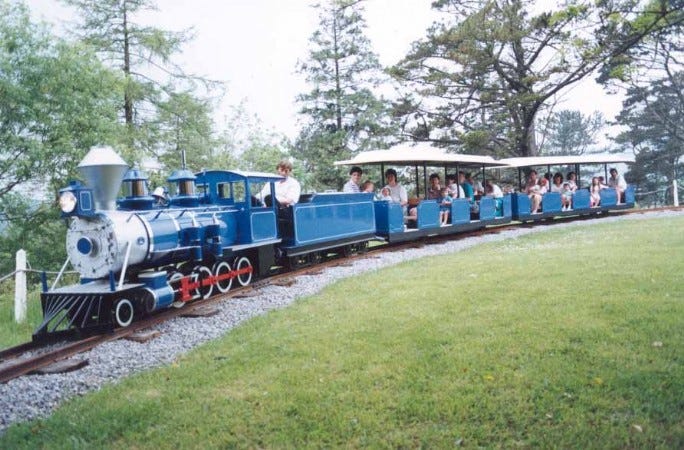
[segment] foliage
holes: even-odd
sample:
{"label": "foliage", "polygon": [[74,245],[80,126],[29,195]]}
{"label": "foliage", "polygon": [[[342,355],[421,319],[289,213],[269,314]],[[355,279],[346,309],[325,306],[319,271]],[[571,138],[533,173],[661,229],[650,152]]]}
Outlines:
{"label": "foliage", "polygon": [[538,151],[535,139],[535,119],[547,101],[567,87],[595,72],[605,61],[619,57],[637,44],[645,37],[674,26],[665,19],[676,12],[676,5],[664,0],[656,9],[631,0],[590,2],[570,0],[552,9],[545,2],[543,11],[534,0],[477,1],[439,0],[432,4],[445,15],[445,20],[432,26],[423,40],[415,43],[407,56],[392,69],[392,74],[410,90],[401,109],[409,133],[422,140],[432,140],[445,145],[461,145],[468,140],[467,135],[472,132],[478,133],[475,149],[498,156],[535,156]]}
{"label": "foliage", "polygon": [[546,155],[556,155],[560,156],[571,155],[580,155],[586,152],[591,146],[595,144],[597,135],[604,128],[604,122],[603,115],[597,111],[590,115],[584,115],[581,111],[573,110],[562,110],[551,115],[548,119],[546,125],[546,134],[548,142],[539,143],[540,153]]}
{"label": "foliage", "polygon": [[[193,143],[200,143],[204,155],[204,144],[212,141],[212,127],[197,125],[210,120],[208,114],[210,110],[202,106],[203,100],[191,97],[198,83],[207,88],[216,86],[208,80],[187,74],[171,59],[191,37],[189,31],[172,32],[141,23],[137,18],[138,13],[157,9],[153,0],[62,0],[68,5],[75,7],[82,20],[75,31],[85,43],[95,50],[105,63],[120,71],[125,81],[120,112],[126,127],[126,134],[123,141],[125,160],[137,165],[147,157],[170,151],[169,161],[175,161],[178,157],[177,146],[191,134],[195,135]],[[172,139],[165,134],[174,131],[185,137]],[[204,117],[190,118],[189,113],[195,115],[204,113]],[[160,136],[166,140],[157,141]]]}
{"label": "foliage", "polygon": [[212,106],[209,101],[200,99],[187,92],[171,93],[166,100],[159,102],[156,123],[157,132],[154,146],[159,162],[167,169],[181,168],[181,152],[185,151],[187,168],[193,171],[198,171],[204,168],[223,167],[231,159],[221,158],[220,139],[214,136],[212,113]]}
{"label": "foliage", "polygon": [[[116,93],[121,91],[119,82],[92,54],[82,47],[69,44],[53,36],[44,25],[32,23],[25,6],[0,1],[0,199],[29,180],[35,184],[46,183],[48,191],[61,184],[72,175],[77,163],[91,145],[112,142],[118,131],[116,124]],[[44,195],[44,190],[38,188],[37,196]]]}
{"label": "foliage", "polygon": [[[682,218],[644,220],[566,228],[495,243],[429,260],[407,262],[391,269],[359,275],[331,286],[318,295],[246,323],[223,338],[175,360],[170,366],[145,373],[70,402],[47,419],[11,427],[0,439],[3,448],[83,447],[150,448],[182,447],[238,448],[451,448],[455,446],[499,448],[681,448],[684,443],[681,423],[684,374],[678,369],[684,337],[681,273],[684,261],[679,255],[683,242]],[[549,256],[571,252],[574,264],[549,264]],[[544,273],[544,282],[530,281],[530,273]],[[454,268],[460,266],[457,291],[452,283]]]}
{"label": "foliage", "polygon": [[630,173],[633,180],[645,191],[658,191],[657,199],[665,203],[672,203],[672,180],[684,181],[684,71],[679,71],[666,78],[655,80],[641,86],[633,86],[629,88],[620,113],[617,118],[618,123],[625,126],[626,130],[617,136],[616,142],[629,149],[633,149],[636,154],[636,163]]}
{"label": "foliage", "polygon": [[381,69],[376,56],[370,49],[370,42],[364,34],[365,24],[361,2],[349,0],[328,0],[325,5],[317,5],[320,21],[317,29],[310,38],[311,47],[308,60],[299,64],[299,72],[306,75],[307,82],[312,86],[312,90],[296,98],[302,106],[300,111],[306,121],[294,147],[293,156],[303,161],[307,172],[315,181],[314,188],[341,188],[345,178],[344,171],[333,166],[333,161],[347,158],[360,151],[384,147],[391,132],[388,103],[374,94],[373,90],[378,85]]}
{"label": "foliage", "polygon": [[59,219],[58,210],[52,203],[40,203],[34,198],[27,196],[13,193],[0,199],[0,223],[2,227],[0,234],[0,276],[12,272],[14,268],[16,251],[23,248],[27,253],[27,257],[32,266],[38,270],[58,270],[60,266],[65,260],[66,254],[64,243],[66,239],[66,228],[63,222]]}

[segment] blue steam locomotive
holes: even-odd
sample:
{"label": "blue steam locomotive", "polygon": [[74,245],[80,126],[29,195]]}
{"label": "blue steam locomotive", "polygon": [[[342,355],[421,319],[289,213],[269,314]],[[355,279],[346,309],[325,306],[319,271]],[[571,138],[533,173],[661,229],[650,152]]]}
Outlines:
{"label": "blue steam locomotive", "polygon": [[[229,291],[234,283],[244,286],[283,267],[292,268],[317,262],[331,255],[363,251],[371,240],[397,242],[420,239],[428,236],[457,233],[511,221],[531,219],[521,194],[510,194],[498,200],[482,196],[474,213],[469,199],[454,199],[451,204],[449,226],[439,224],[439,206],[434,200],[417,203],[417,221],[406,226],[402,207],[397,203],[375,200],[372,193],[326,193],[303,195],[296,204],[281,209],[276,202],[266,207],[263,196],[275,192],[275,185],[282,177],[264,173],[209,169],[195,174],[187,170],[178,170],[169,177],[170,194],[150,195],[145,173],[130,168],[111,148],[92,148],[78,166],[85,183],[73,182],[59,192],[59,206],[68,224],[66,243],[67,260],[50,289],[44,276],[41,298],[43,320],[34,333],[33,340],[40,341],[66,335],[83,335],[130,325],[134,319],[169,307],[181,307],[190,301]],[[482,167],[502,164],[490,158],[465,155],[447,155],[440,150],[438,155],[423,150],[422,159],[443,164],[469,164]],[[607,198],[605,207],[562,212],[554,206],[555,196],[549,195],[540,218],[570,214],[594,214],[619,207]],[[403,156],[381,151],[381,158],[350,163],[404,164],[417,158],[413,150]],[[69,264],[79,273],[80,284],[57,287],[63,272]],[[627,199],[619,208],[633,207],[633,191],[630,186]],[[123,187],[124,196],[116,199]]]}

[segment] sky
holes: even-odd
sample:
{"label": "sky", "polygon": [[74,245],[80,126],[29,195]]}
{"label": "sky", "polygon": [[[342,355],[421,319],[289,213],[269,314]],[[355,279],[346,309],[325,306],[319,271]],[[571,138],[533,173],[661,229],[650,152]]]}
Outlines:
{"label": "sky", "polygon": [[[149,24],[168,30],[194,29],[194,39],[186,45],[178,61],[187,72],[226,82],[226,93],[217,110],[215,119],[219,127],[229,113],[230,106],[244,102],[247,111],[256,115],[267,129],[294,139],[299,128],[295,96],[308,90],[303,75],[296,72],[297,62],[307,59],[309,38],[316,28],[318,19],[311,0],[173,0],[157,0],[158,11],[145,15],[144,20]],[[366,33],[383,66],[389,66],[399,61],[409,50],[411,43],[425,36],[426,30],[437,16],[430,8],[431,0],[366,0],[365,5]],[[560,109],[580,109],[585,115],[599,109],[610,120],[620,109],[620,98],[607,94],[590,80],[568,90],[561,100]],[[56,32],[62,33],[69,21],[74,21],[74,12],[56,0],[25,0],[35,18],[53,23]]]}

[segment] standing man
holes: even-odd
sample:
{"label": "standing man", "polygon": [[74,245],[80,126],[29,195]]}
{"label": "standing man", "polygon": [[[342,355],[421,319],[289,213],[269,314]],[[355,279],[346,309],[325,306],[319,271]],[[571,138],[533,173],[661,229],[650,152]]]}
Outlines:
{"label": "standing man", "polygon": [[349,171],[350,179],[344,185],[342,191],[346,193],[359,193],[360,191],[359,182],[363,173],[361,168],[357,166],[353,166]]}

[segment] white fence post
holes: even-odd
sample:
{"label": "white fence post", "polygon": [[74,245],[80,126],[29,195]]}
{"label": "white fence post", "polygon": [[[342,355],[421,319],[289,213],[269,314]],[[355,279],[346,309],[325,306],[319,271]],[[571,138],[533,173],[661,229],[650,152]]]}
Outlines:
{"label": "white fence post", "polygon": [[674,206],[677,207],[679,206],[678,190],[677,179],[673,180],[673,194]]}
{"label": "white fence post", "polygon": [[14,310],[15,320],[16,323],[22,323],[26,320],[27,308],[27,296],[26,273],[27,263],[25,250],[21,249],[16,254],[15,292],[15,306]]}

